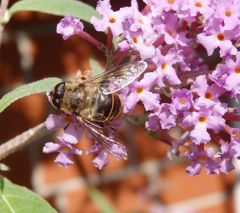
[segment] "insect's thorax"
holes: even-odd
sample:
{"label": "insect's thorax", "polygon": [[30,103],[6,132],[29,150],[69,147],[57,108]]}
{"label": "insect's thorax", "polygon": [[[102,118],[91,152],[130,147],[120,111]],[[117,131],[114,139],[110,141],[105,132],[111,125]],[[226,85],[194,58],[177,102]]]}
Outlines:
{"label": "insect's thorax", "polygon": [[62,105],[61,110],[69,114],[74,114],[93,121],[98,121],[102,122],[112,120],[118,117],[121,112],[122,106],[120,98],[117,94],[112,94],[106,95],[99,91],[98,86],[87,87],[84,85],[79,85],[81,86],[67,88],[64,94],[63,104]]}

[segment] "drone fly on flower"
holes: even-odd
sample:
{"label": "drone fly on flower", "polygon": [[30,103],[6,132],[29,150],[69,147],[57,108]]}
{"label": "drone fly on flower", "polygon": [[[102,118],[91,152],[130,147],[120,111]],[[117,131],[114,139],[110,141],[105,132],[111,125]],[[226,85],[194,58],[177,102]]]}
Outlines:
{"label": "drone fly on flower", "polygon": [[147,63],[143,61],[136,61],[129,63],[112,70],[108,70],[91,78],[82,81],[81,79],[77,78],[71,81],[64,81],[57,84],[50,93],[50,100],[52,105],[66,114],[76,116],[81,125],[93,135],[95,140],[101,144],[104,148],[109,149],[112,144],[118,144],[118,137],[114,129],[109,126],[107,122],[117,119],[121,113],[122,109],[122,102],[117,92],[131,83],[145,71],[147,67]]}

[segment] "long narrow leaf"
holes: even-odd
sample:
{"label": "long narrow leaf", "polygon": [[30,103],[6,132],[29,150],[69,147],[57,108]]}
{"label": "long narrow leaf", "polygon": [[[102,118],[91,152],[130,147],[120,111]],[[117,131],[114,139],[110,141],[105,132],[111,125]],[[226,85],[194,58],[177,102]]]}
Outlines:
{"label": "long narrow leaf", "polygon": [[94,58],[90,58],[90,65],[92,72],[92,76],[94,76],[104,72],[104,68],[102,68],[99,62]]}
{"label": "long narrow leaf", "polygon": [[5,109],[12,103],[17,100],[23,97],[38,93],[45,92],[51,90],[53,86],[61,81],[61,79],[57,78],[45,78],[45,79],[26,84],[17,88],[3,96],[0,100],[0,113]]}
{"label": "long narrow leaf", "polygon": [[88,22],[90,22],[90,20],[92,16],[99,17],[99,16],[95,9],[89,5],[80,1],[72,0],[20,0],[22,1],[18,1],[10,7],[9,12],[10,16],[14,15],[16,12],[23,11],[33,11],[51,14],[54,15],[64,16],[68,14],[79,18]]}
{"label": "long narrow leaf", "polygon": [[105,213],[116,213],[116,211],[113,206],[109,203],[101,192],[95,188],[91,188],[89,192],[89,194],[92,200],[95,202],[98,207],[100,212]]}
{"label": "long narrow leaf", "polygon": [[5,178],[4,178],[0,176],[0,212],[3,213],[31,213],[56,213],[57,211],[50,206],[47,201],[43,200],[42,198],[25,187],[24,187],[14,184]]}

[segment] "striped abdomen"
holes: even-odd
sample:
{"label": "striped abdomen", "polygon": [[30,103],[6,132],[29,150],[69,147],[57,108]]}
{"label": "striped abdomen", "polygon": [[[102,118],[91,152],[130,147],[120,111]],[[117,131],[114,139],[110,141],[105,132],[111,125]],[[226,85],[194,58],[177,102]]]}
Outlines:
{"label": "striped abdomen", "polygon": [[93,120],[105,122],[106,121],[114,120],[115,119],[121,114],[122,108],[122,104],[120,98],[117,94],[113,93],[114,94],[105,95],[101,93],[98,93],[98,94],[95,101],[92,104],[92,113],[91,118],[92,116]]}

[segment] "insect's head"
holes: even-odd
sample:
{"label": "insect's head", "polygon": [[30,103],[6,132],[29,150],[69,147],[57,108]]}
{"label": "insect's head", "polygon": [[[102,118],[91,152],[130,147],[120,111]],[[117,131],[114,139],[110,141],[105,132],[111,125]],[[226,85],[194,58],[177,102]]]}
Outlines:
{"label": "insect's head", "polygon": [[54,87],[50,93],[51,101],[51,103],[55,108],[60,109],[64,94],[65,90],[65,82],[61,82],[59,83]]}

